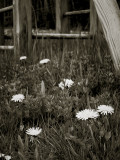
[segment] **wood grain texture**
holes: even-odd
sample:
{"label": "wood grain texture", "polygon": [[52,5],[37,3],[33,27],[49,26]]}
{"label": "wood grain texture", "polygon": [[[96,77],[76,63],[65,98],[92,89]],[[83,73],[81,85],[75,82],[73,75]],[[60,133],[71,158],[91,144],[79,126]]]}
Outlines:
{"label": "wood grain texture", "polygon": [[[2,13],[0,13],[0,45],[3,45],[4,43],[4,14]],[[0,8],[3,8],[4,6],[4,1],[0,1]]]}
{"label": "wood grain texture", "polygon": [[90,0],[90,34],[92,35],[96,35],[96,34],[98,30],[98,18],[96,10],[94,5],[93,0]]}
{"label": "wood grain texture", "polygon": [[14,46],[1,46],[0,44],[0,49],[3,50],[13,50],[14,48]]}
{"label": "wood grain texture", "polygon": [[76,38],[81,39],[87,39],[91,38],[90,34],[88,32],[86,33],[76,34],[72,34],[58,33],[36,33],[38,34],[34,33],[32,34],[33,38],[37,37],[38,38],[50,38],[53,39],[51,38],[56,39],[61,39],[59,38],[63,39],[61,38],[66,39],[78,39]]}
{"label": "wood grain texture", "polygon": [[102,27],[105,38],[109,47],[114,64],[116,71],[118,71],[120,74],[120,13],[118,5],[116,1],[117,0],[93,0],[98,16],[99,19]]}
{"label": "wood grain texture", "polygon": [[31,56],[32,39],[32,20],[31,9],[32,5],[31,4],[31,0],[26,0],[28,1],[22,0],[13,0],[13,6],[14,10],[13,8],[14,25],[14,38],[15,54],[18,56],[25,55],[29,57]]}
{"label": "wood grain texture", "polygon": [[68,10],[69,0],[56,0],[56,31],[59,33],[68,33],[69,31],[69,21],[68,17],[64,16],[65,12],[69,11]]}
{"label": "wood grain texture", "polygon": [[10,6],[2,8],[0,8],[0,13],[3,12],[8,11],[13,9],[13,5]]}
{"label": "wood grain texture", "polygon": [[69,16],[74,15],[85,14],[90,13],[90,12],[89,8],[88,10],[84,10],[74,11],[65,12],[64,16]]}

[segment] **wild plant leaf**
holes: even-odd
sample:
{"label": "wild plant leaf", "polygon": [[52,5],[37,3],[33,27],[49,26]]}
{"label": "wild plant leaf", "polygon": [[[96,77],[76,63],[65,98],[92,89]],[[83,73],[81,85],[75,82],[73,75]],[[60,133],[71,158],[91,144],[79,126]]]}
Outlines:
{"label": "wild plant leaf", "polygon": [[105,134],[105,132],[106,132],[104,127],[102,127],[100,131],[100,135],[102,138]]}
{"label": "wild plant leaf", "polygon": [[19,149],[17,149],[21,152],[24,152],[24,144],[20,135],[18,135],[18,141]]}
{"label": "wild plant leaf", "polygon": [[28,150],[28,137],[26,133],[25,140],[25,149]]}
{"label": "wild plant leaf", "polygon": [[71,153],[75,156],[78,157],[80,156],[77,154],[69,141],[68,139],[68,143],[70,148]]}
{"label": "wild plant leaf", "polygon": [[27,160],[25,157],[25,155],[19,151],[18,152],[18,153],[20,160]]}
{"label": "wild plant leaf", "polygon": [[43,80],[41,83],[41,93],[44,98],[45,96],[45,85]]}
{"label": "wild plant leaf", "polygon": [[111,137],[111,131],[107,132],[105,135],[105,139],[108,141]]}
{"label": "wild plant leaf", "polygon": [[5,102],[6,103],[5,106],[6,110],[10,113],[12,113],[13,112],[10,106],[10,105],[6,99]]}
{"label": "wild plant leaf", "polygon": [[69,140],[74,142],[74,143],[78,144],[84,148],[85,148],[85,143],[80,139],[75,136],[69,135],[71,134],[67,133],[66,136],[67,134],[66,139],[70,139]]}
{"label": "wild plant leaf", "polygon": [[36,145],[34,153],[35,157],[35,160],[39,160],[40,158],[39,157],[38,146]]}
{"label": "wild plant leaf", "polygon": [[24,111],[24,116],[27,118],[29,118],[29,110],[25,110],[27,111]]}
{"label": "wild plant leaf", "polygon": [[5,107],[7,111],[7,112],[12,113],[12,110],[9,105],[5,105]]}

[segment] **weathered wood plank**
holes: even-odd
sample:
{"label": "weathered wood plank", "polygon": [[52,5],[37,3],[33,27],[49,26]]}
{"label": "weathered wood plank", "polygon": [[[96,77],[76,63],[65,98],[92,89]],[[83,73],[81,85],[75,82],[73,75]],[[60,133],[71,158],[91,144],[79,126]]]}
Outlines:
{"label": "weathered wood plank", "polygon": [[99,21],[98,23],[98,18],[96,10],[94,5],[93,0],[90,0],[90,34],[94,36],[97,34],[98,30],[98,25]]}
{"label": "weathered wood plank", "polygon": [[[11,10],[13,9],[13,5],[6,7],[0,9],[0,13]],[[3,0],[3,2],[4,2],[4,1]]]}
{"label": "weathered wood plank", "polygon": [[65,12],[67,12],[69,7],[68,8],[69,2],[69,0],[56,0],[56,31],[60,33],[68,33],[69,31],[69,21],[68,17],[64,16]]}
{"label": "weathered wood plank", "polygon": [[118,5],[116,1],[117,0],[93,0],[99,19],[100,20],[104,35],[109,47],[114,64],[116,71],[119,71],[120,74],[120,13]]}
{"label": "weathered wood plank", "polygon": [[[58,39],[60,38],[73,39],[77,38],[81,39],[90,38],[92,37],[89,32],[72,33],[67,33],[69,34],[65,33],[56,33],[55,30],[49,32],[48,30],[48,33],[46,29],[46,33],[44,29],[44,31],[38,30],[32,30],[32,37],[33,39],[37,37],[38,38],[47,38]],[[11,39],[12,37],[12,30],[10,29],[6,29],[4,30],[5,34],[5,38],[7,39]]]}
{"label": "weathered wood plank", "polygon": [[64,16],[69,16],[74,15],[85,14],[90,13],[90,12],[89,8],[88,10],[84,10],[74,11],[70,11],[65,13]]}
{"label": "weathered wood plank", "polygon": [[14,48],[14,46],[1,46],[0,44],[0,49],[3,50],[13,50]]}
{"label": "weathered wood plank", "polygon": [[[0,13],[0,45],[3,45],[4,43],[4,14],[2,13]],[[0,8],[3,8],[4,6],[4,1],[0,1]]]}
{"label": "weathered wood plank", "polygon": [[14,48],[15,54],[15,55],[19,56],[21,55],[25,55],[29,57],[31,56],[32,39],[32,20],[31,9],[32,5],[31,4],[31,0],[13,0],[13,5],[14,5],[13,9],[14,29],[14,42],[15,50]]}
{"label": "weathered wood plank", "polygon": [[36,33],[38,34],[34,33],[32,34],[34,39],[37,35],[37,38],[49,38],[58,39],[56,38],[60,39],[58,38],[71,39],[77,39],[75,38],[82,39],[86,39],[91,38],[91,37],[88,32],[86,33],[76,34],[72,34],[58,33]]}

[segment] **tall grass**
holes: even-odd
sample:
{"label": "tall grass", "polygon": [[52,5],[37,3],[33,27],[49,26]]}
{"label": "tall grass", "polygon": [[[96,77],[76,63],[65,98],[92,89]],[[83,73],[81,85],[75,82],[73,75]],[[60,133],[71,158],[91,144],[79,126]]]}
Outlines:
{"label": "tall grass", "polygon": [[[120,123],[119,119],[120,117],[119,102],[120,104],[119,76],[116,75],[111,58],[109,54],[109,51],[106,45],[101,43],[100,39],[90,40],[82,40],[78,39],[70,40],[57,40],[44,39],[33,42],[34,49],[33,50],[33,61],[29,63],[29,57],[26,61],[21,61],[17,64],[13,64],[9,57],[9,54],[4,53],[0,59],[1,60],[0,81],[0,115],[1,113],[0,122],[0,152],[7,155],[11,155],[13,160],[19,159],[23,160],[62,160],[106,160],[119,159],[120,155],[119,151],[120,147],[120,135],[119,131]],[[103,104],[113,106],[115,112],[111,115],[101,115],[97,120],[77,120],[76,113],[80,110],[91,108],[96,109],[98,105],[102,105]],[[42,128],[42,133],[36,137],[27,135],[25,130],[31,127],[38,127]],[[75,82],[70,88],[66,88],[63,90],[57,85],[64,79],[71,79]],[[21,102],[15,102],[11,101],[12,96],[19,93],[23,94],[26,98]],[[51,59],[47,64],[39,64],[39,61],[45,58]]]}

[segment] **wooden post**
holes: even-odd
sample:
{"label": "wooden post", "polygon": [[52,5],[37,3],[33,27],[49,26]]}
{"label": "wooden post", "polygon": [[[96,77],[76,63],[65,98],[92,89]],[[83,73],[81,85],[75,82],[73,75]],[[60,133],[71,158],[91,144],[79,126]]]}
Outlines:
{"label": "wooden post", "polygon": [[19,57],[20,56],[24,55],[28,57],[31,57],[31,53],[32,39],[32,18],[31,9],[32,5],[31,4],[31,0],[13,0],[13,13],[14,29],[14,48],[15,56]]}
{"label": "wooden post", "polygon": [[96,10],[94,5],[93,0],[90,0],[90,35],[95,36],[97,34],[98,30],[98,18]]}
{"label": "wooden post", "polygon": [[106,39],[108,46],[110,50],[111,56],[113,60],[116,71],[120,74],[120,11],[117,3],[116,0],[93,0],[98,16],[99,19],[101,24],[105,39]]}
{"label": "wooden post", "polygon": [[[0,45],[3,45],[4,43],[4,13],[2,13],[4,12],[0,13]],[[4,1],[2,0],[0,2],[0,8],[3,8],[4,6]]]}
{"label": "wooden post", "polygon": [[67,16],[64,16],[65,12],[69,11],[68,10],[69,0],[56,0],[56,31],[59,33],[65,33],[69,32],[69,20]]}

